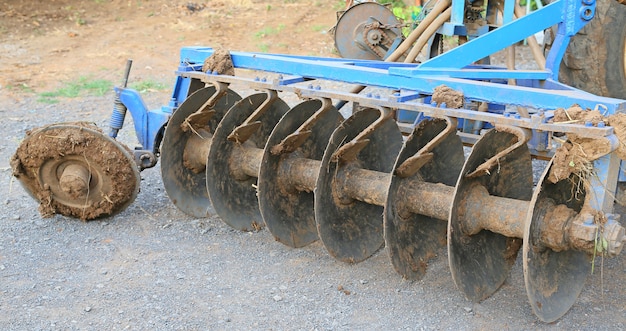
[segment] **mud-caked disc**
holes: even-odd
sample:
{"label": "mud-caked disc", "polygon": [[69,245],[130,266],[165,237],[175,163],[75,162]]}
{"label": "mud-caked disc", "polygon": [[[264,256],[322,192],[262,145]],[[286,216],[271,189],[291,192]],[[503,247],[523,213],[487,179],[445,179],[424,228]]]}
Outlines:
{"label": "mud-caked disc", "polygon": [[[406,211],[407,207],[402,205],[408,199],[404,199],[408,189],[423,182],[444,184],[451,187],[456,183],[464,161],[463,147],[460,138],[453,132],[444,137],[432,150],[433,157],[410,177],[392,176],[385,208],[385,244],[389,252],[392,263],[396,271],[406,279],[419,279],[424,276],[428,264],[443,252],[441,251],[446,245],[447,219],[441,220],[424,215],[411,213]],[[446,121],[439,119],[429,119],[420,122],[404,144],[393,169],[394,171],[409,158],[414,155],[447,127]],[[433,201],[431,205],[437,205],[439,201]],[[450,206],[441,206],[449,211]],[[411,197],[418,199],[427,197]]]}
{"label": "mud-caked disc", "polygon": [[27,192],[40,202],[39,212],[45,217],[57,214],[88,220],[114,215],[123,210],[135,199],[139,191],[140,179],[138,168],[130,151],[124,146],[101,132],[94,124],[82,122],[51,125],[30,131],[11,159],[13,172]]}
{"label": "mud-caked disc", "polygon": [[[287,113],[275,127],[267,142],[267,147],[264,151],[258,182],[259,195],[258,196],[261,213],[268,229],[277,240],[291,247],[302,247],[318,239],[315,217],[313,192],[298,188],[293,185],[293,178],[289,178],[296,167],[291,161],[297,159],[321,160],[330,136],[334,130],[344,119],[334,107],[324,112],[322,117],[318,119],[304,143],[294,151],[287,153],[277,153],[271,149],[293,133],[322,106],[322,100],[310,100],[298,104]],[[319,173],[319,168],[299,169],[303,172],[293,175],[300,176]]]}
{"label": "mud-caked disc", "polygon": [[[529,201],[532,196],[532,165],[529,150],[524,142],[497,161],[491,170],[474,177],[467,176],[487,160],[517,143],[519,139],[515,134],[494,129],[485,134],[474,146],[463,168],[455,189],[448,227],[448,250],[449,262],[453,279],[458,289],[470,300],[477,302],[486,298],[495,292],[507,278],[510,270],[516,259],[517,253],[522,244],[522,239],[509,237],[484,229],[475,234],[466,234],[466,224],[474,221],[466,218],[467,203],[475,192],[485,191],[492,196]],[[519,219],[518,224],[522,224],[523,219]],[[508,210],[500,210],[502,214]],[[480,203],[476,207],[481,208]]]}
{"label": "mud-caked disc", "polygon": [[190,153],[199,153],[203,149],[208,149],[208,145],[214,131],[224,115],[241,97],[232,90],[228,90],[211,109],[215,112],[203,126],[184,130],[182,125],[189,116],[199,110],[216,91],[215,87],[211,86],[200,89],[189,96],[178,108],[169,120],[166,128],[161,148],[161,173],[165,189],[171,201],[183,212],[194,217],[208,217],[213,213],[206,187],[206,175],[204,165],[191,166],[185,160],[190,158]]}
{"label": "mud-caked disc", "polygon": [[[354,199],[342,199],[341,182],[350,179],[350,171],[354,169],[363,169],[388,174],[392,170],[393,164],[402,145],[402,136],[395,122],[390,116],[368,137],[369,142],[358,154],[354,160],[333,160],[333,156],[340,147],[352,141],[360,132],[364,130],[381,116],[381,112],[376,109],[365,109],[355,113],[341,124],[334,132],[331,137],[323,157],[315,189],[315,216],[320,238],[330,255],[339,260],[351,263],[359,262],[369,257],[382,247],[384,242],[383,233],[383,200],[380,206],[371,204]],[[383,190],[379,193],[386,193],[388,182],[382,187],[372,187],[371,192]]]}
{"label": "mud-caked disc", "polygon": [[[207,186],[209,197],[215,210],[225,223],[236,229],[244,231],[258,230],[264,226],[259,209],[257,194],[257,176],[243,176],[234,174],[233,169],[240,166],[242,162],[249,161],[240,159],[243,148],[258,149],[262,153],[271,132],[283,115],[289,110],[289,106],[279,98],[273,101],[265,112],[258,120],[260,124],[254,133],[244,142],[233,141],[228,138],[238,126],[242,125],[250,115],[268,99],[268,93],[257,93],[249,96],[236,103],[226,114],[215,131],[209,150],[206,172]],[[253,166],[257,167],[261,164]]]}
{"label": "mud-caked disc", "polygon": [[576,212],[580,212],[583,206],[586,193],[583,185],[577,186],[579,179],[573,174],[570,178],[553,183],[547,180],[552,165],[551,161],[541,179],[530,203],[529,213],[525,225],[523,251],[523,264],[526,289],[530,304],[537,317],[544,322],[549,323],[555,321],[566,313],[574,303],[581,292],[591,268],[591,257],[588,253],[575,250],[554,251],[541,243],[542,230],[546,215],[558,205],[564,205]]}

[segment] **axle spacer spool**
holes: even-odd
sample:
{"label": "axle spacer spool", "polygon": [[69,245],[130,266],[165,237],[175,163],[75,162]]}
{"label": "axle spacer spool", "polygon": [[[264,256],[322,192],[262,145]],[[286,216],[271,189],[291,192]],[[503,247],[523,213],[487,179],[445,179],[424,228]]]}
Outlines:
{"label": "axle spacer spool", "polygon": [[549,163],[539,183],[531,202],[524,232],[523,259],[524,276],[526,289],[530,304],[536,316],[544,322],[550,323],[555,321],[566,313],[574,303],[582,290],[591,267],[591,255],[585,252],[572,249],[557,251],[548,248],[541,244],[542,230],[546,215],[558,205],[564,205],[579,213],[583,207],[586,194],[582,184],[579,189],[576,184],[578,180],[573,174],[569,179],[551,183],[547,178],[553,162]]}
{"label": "axle spacer spool", "polygon": [[[284,114],[289,110],[289,106],[280,98],[271,99],[269,92],[254,94],[249,96],[236,103],[226,114],[215,131],[209,150],[208,159],[206,167],[206,184],[211,202],[215,210],[225,223],[236,229],[244,231],[258,230],[263,227],[263,223],[259,208],[256,185],[258,176],[249,176],[243,172],[233,170],[240,169],[252,161],[259,161],[254,157],[246,157],[245,150],[264,149],[271,132]],[[257,118],[246,126],[246,120],[254,115],[258,109],[267,105],[268,108]],[[243,128],[240,132],[251,135],[243,141],[230,141],[229,137],[239,138],[237,133],[239,128]],[[246,167],[258,169],[258,164],[251,164]],[[252,127],[256,128],[252,134],[248,129]]]}
{"label": "axle spacer spool", "polygon": [[[369,108],[356,112],[336,129],[330,139],[320,166],[315,192],[315,216],[320,238],[330,255],[339,260],[351,263],[360,262],[375,253],[384,244],[382,214],[388,185],[388,181],[372,180],[372,183],[383,183],[385,187],[367,187],[368,179],[357,176],[350,172],[364,169],[373,170],[379,174],[386,175],[392,170],[394,161],[402,145],[402,136],[394,120],[382,110]],[[343,183],[360,179],[365,185],[351,185],[364,192],[385,194],[380,196],[373,197],[369,203],[353,199],[343,191]],[[363,142],[368,143],[352,158],[334,160],[334,156],[341,147],[354,143],[358,145]],[[381,124],[366,138],[370,141],[353,141],[362,131],[368,131],[376,121]]]}
{"label": "axle spacer spool", "polygon": [[[288,111],[276,126],[267,141],[267,146],[264,151],[258,178],[259,202],[260,211],[267,227],[277,241],[291,247],[303,247],[318,239],[315,219],[313,190],[315,182],[313,180],[311,187],[298,187],[294,181],[304,177],[311,178],[316,178],[318,171],[318,167],[299,167],[290,162],[296,159],[305,160],[321,160],[331,134],[344,118],[332,105],[322,115],[309,130],[303,132],[298,131],[302,125],[323,107],[322,100],[317,99],[303,102]],[[272,149],[293,133],[299,134],[303,138],[306,134],[306,139],[294,152],[284,152]]]}
{"label": "axle spacer spool", "polygon": [[40,212],[44,217],[56,214],[88,220],[117,214],[133,202],[139,192],[140,178],[138,167],[127,148],[103,133],[94,124],[83,122],[51,125],[31,131],[22,143],[11,160],[13,172],[27,192],[40,202]]}
{"label": "axle spacer spool", "polygon": [[[192,94],[179,106],[170,119],[166,127],[161,149],[161,173],[165,189],[172,202],[183,212],[194,217],[209,217],[212,213],[211,206],[206,188],[205,157],[208,152],[208,148],[212,135],[225,113],[241,98],[237,93],[228,89],[225,95],[220,98],[211,109],[216,112],[206,122],[204,127],[185,131],[182,126],[189,116],[198,111],[216,92],[215,86],[209,86],[198,90]],[[194,163],[189,160],[202,159]]]}
{"label": "axle spacer spool", "polygon": [[[394,268],[403,278],[413,280],[421,279],[425,274],[429,261],[435,258],[446,245],[447,224],[443,220],[447,219],[450,205],[441,205],[441,214],[445,214],[445,218],[439,219],[425,215],[408,212],[406,203],[410,203],[410,199],[406,199],[407,189],[424,182],[444,184],[451,187],[456,183],[464,160],[463,146],[460,137],[456,135],[456,123],[447,124],[445,120],[437,119],[428,119],[420,122],[404,144],[393,168],[394,173],[408,159],[416,154],[449,126],[453,125],[451,132],[441,139],[431,151],[433,157],[412,175],[407,177],[394,174],[391,178],[385,209],[385,242]],[[433,206],[447,200],[423,196],[410,198],[432,201]]]}
{"label": "axle spacer spool", "polygon": [[[465,215],[478,214],[488,200],[489,195],[518,200],[518,204],[531,199],[533,184],[531,157],[525,140],[518,135],[508,132],[522,129],[509,128],[501,131],[494,129],[486,133],[474,146],[464,166],[455,189],[448,227],[448,253],[452,277],[458,289],[471,301],[478,302],[493,294],[503,283],[516,259],[517,253],[521,245],[521,225],[525,215],[508,215],[506,209],[502,211],[500,224],[520,224],[519,229],[514,227],[513,231],[518,237],[508,236],[490,231],[481,226],[475,228],[469,225],[480,220],[466,219]],[[499,154],[516,145],[518,146],[504,155]],[[489,169],[482,167],[490,161],[494,161]],[[484,169],[481,174],[470,176],[479,169]]]}

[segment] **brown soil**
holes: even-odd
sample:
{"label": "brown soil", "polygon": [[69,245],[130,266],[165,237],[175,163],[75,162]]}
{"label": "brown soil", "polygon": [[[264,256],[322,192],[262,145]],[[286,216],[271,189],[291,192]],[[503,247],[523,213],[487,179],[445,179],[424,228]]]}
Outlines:
{"label": "brown soil", "polygon": [[209,57],[205,61],[202,68],[202,72],[217,72],[218,74],[235,75],[234,67],[232,61],[230,54],[227,50],[219,48],[221,49],[216,49],[214,53]]}
{"label": "brown soil", "polygon": [[608,124],[614,128],[614,132],[620,142],[620,144],[616,152],[619,158],[626,161],[626,114],[622,113],[612,115],[608,117]]}
{"label": "brown soil", "polygon": [[[556,151],[552,167],[548,178],[551,182],[555,183],[560,180],[569,178],[571,174],[575,174],[582,179],[586,179],[593,171],[591,162],[607,154],[611,151],[611,147],[610,142],[606,139],[594,139],[582,137],[575,134],[569,134],[566,141]],[[591,122],[593,126],[597,126],[601,122],[613,126],[615,132],[620,142],[620,146],[617,151],[617,155],[622,159],[626,159],[626,147],[623,142],[626,142],[626,116],[623,114],[618,114],[608,117],[603,116],[598,110],[585,110],[577,105],[575,105],[567,109],[556,109],[553,121],[556,123],[563,123],[580,124]]]}
{"label": "brown soil", "polygon": [[41,1],[26,0],[22,1],[5,1],[0,4],[0,87],[14,98],[20,98],[23,91],[43,92],[55,89],[82,76],[91,76],[116,82],[120,80],[125,62],[129,58],[135,60],[130,82],[154,79],[169,83],[179,62],[180,47],[197,45],[223,48],[229,50],[332,56],[334,43],[328,31],[335,24],[336,10],[342,9],[342,4],[335,1],[301,2],[277,0],[220,0],[205,2],[155,0],[141,1],[83,1],[61,0]]}
{"label": "brown soil", "polygon": [[[43,217],[49,217],[56,213],[87,220],[115,214],[133,201],[138,192],[139,176],[129,152],[121,145],[109,139],[92,124],[81,122],[46,127],[28,132],[27,136],[11,159],[13,174],[32,195],[40,202],[39,210]],[[91,183],[85,194],[72,190],[68,191],[67,182],[60,184],[63,180],[62,173],[67,164],[80,164],[90,171],[87,181]],[[73,176],[69,181],[72,184],[80,184]],[[41,179],[46,177],[44,186]]]}
{"label": "brown soil", "polygon": [[440,85],[435,88],[432,96],[432,100],[437,103],[438,106],[442,104],[442,103],[446,103],[446,107],[450,108],[457,109],[462,107],[464,102],[464,97],[463,93],[455,90],[445,85]]}

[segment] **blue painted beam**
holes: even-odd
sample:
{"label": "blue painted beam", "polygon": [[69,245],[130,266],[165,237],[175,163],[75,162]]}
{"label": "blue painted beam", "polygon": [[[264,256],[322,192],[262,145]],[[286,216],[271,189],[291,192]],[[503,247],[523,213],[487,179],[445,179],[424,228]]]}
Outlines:
{"label": "blue painted beam", "polygon": [[466,69],[444,68],[430,68],[420,69],[389,67],[389,74],[408,77],[429,76],[443,76],[455,78],[482,79],[531,79],[544,80],[550,78],[552,73],[550,71],[530,70],[513,70],[491,69]]}
{"label": "blue painted beam", "polygon": [[[400,90],[404,89],[428,94],[432,94],[435,87],[444,84],[456,90],[463,92],[467,98],[495,103],[521,106],[548,110],[563,107],[568,107],[575,103],[588,108],[594,108],[598,103],[606,106],[609,114],[619,111],[626,111],[626,101],[592,95],[575,89],[567,90],[556,89],[552,90],[543,88],[523,86],[515,86],[458,78],[430,75],[404,76],[391,74],[393,66],[388,70],[350,65],[332,60],[327,62],[325,58],[318,58],[310,57],[306,59],[258,53],[230,52],[235,68],[241,68],[266,71],[291,75],[297,75],[306,78],[331,80],[368,86],[376,86]],[[207,48],[193,50],[187,49],[184,54],[202,59],[212,55],[212,50]]]}
{"label": "blue painted beam", "polygon": [[[455,48],[429,60],[421,64],[419,68],[449,67],[462,68],[485,57],[501,50],[534,34],[552,26],[562,22],[565,9],[574,10],[573,8],[565,8],[566,0],[558,0],[551,3],[540,10],[535,11],[523,17],[513,21]],[[575,26],[583,26],[580,24],[575,24]]]}

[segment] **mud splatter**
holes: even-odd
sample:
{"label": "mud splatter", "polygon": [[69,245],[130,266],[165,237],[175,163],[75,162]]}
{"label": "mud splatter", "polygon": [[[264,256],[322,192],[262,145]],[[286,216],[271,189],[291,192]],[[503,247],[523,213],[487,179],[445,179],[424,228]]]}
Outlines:
{"label": "mud splatter", "polygon": [[464,103],[464,96],[462,92],[454,90],[446,85],[440,85],[435,88],[432,97],[432,101],[436,102],[439,107],[444,102],[448,108],[452,108],[457,109],[462,107]]}
{"label": "mud splatter", "polygon": [[[587,178],[591,173],[593,169],[592,162],[597,159],[611,152],[611,145],[608,139],[602,138],[587,138],[571,133],[567,137],[568,139],[556,150],[552,168],[548,177],[549,181],[555,183],[563,179],[569,178],[572,173],[583,179]],[[626,115],[622,114],[618,114],[607,117],[603,116],[598,110],[586,110],[577,105],[574,105],[566,110],[562,108],[555,110],[553,123],[562,123],[581,124],[589,122],[594,126],[603,123],[613,126],[615,134],[617,135],[620,142],[620,147],[617,151],[617,155],[622,159],[626,159],[626,147],[623,142],[626,142]]]}
{"label": "mud splatter", "polygon": [[229,51],[222,49],[215,49],[213,54],[205,60],[202,69],[203,72],[216,72],[222,75],[228,75],[235,76],[234,68],[231,57]]}

